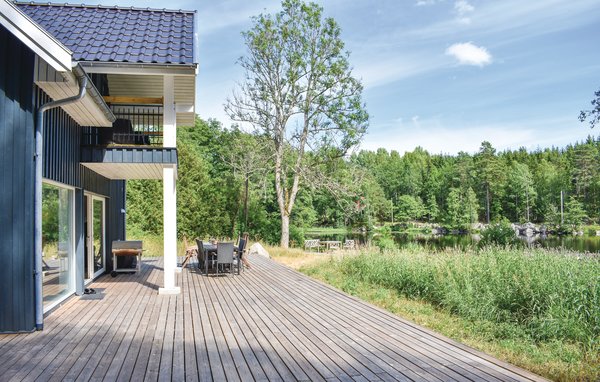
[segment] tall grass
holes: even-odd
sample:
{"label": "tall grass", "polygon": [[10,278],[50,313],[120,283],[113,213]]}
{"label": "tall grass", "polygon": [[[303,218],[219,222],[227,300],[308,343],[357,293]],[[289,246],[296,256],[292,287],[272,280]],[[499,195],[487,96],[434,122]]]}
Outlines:
{"label": "tall grass", "polygon": [[493,248],[483,249],[477,252],[449,251],[431,254],[420,248],[406,248],[383,253],[363,253],[357,256],[345,257],[339,263],[340,270],[348,277],[395,290],[408,298],[425,300],[466,318],[476,320],[486,320],[498,323],[496,337],[530,336],[534,341],[565,340],[580,343],[591,349],[599,349],[600,329],[600,260],[578,257],[545,250],[533,250],[529,251]]}

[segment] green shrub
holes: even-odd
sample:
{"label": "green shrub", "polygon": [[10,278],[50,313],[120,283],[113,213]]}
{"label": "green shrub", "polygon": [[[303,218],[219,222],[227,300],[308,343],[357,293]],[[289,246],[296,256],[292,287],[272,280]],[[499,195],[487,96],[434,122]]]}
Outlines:
{"label": "green shrub", "polygon": [[375,243],[380,249],[382,251],[397,249],[398,248],[392,236],[391,230],[390,226],[384,226],[379,229],[379,235],[374,237]]}
{"label": "green shrub", "polygon": [[503,222],[488,226],[481,234],[481,239],[479,243],[480,247],[495,245],[502,246],[522,246],[523,242],[518,238],[514,230],[508,222],[505,221]]}
{"label": "green shrub", "polygon": [[600,337],[600,261],[591,258],[579,259],[574,256],[539,249],[528,251],[488,247],[476,252],[447,251],[428,255],[424,250],[404,249],[382,254],[367,253],[342,259],[339,264],[343,273],[348,277],[395,290],[406,297],[425,300],[445,308],[452,312],[468,319],[493,321],[502,324],[498,327],[514,328],[498,332],[499,338],[512,335],[511,330],[521,332],[537,341],[558,339],[578,342],[596,348]]}

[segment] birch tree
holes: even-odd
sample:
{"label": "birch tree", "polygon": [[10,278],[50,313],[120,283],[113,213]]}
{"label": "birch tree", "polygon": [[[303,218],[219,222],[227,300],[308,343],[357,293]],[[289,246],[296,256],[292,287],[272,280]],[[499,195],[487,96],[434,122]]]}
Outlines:
{"label": "birch tree", "polygon": [[362,84],[353,76],[348,54],[340,37],[341,29],[334,20],[323,16],[323,8],[314,3],[305,3],[299,0],[283,0],[281,11],[275,15],[263,14],[253,18],[253,27],[242,34],[248,51],[238,61],[245,72],[244,79],[226,102],[225,109],[232,120],[250,125],[261,133],[269,137],[274,160],[275,187],[281,219],[281,247],[289,247],[290,218],[306,169],[342,156],[360,141],[368,126],[368,116],[362,98]]}

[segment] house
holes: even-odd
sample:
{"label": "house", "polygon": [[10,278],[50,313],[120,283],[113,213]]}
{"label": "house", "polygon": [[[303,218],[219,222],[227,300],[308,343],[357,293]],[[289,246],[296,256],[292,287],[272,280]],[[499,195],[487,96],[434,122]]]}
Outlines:
{"label": "house", "polygon": [[176,126],[193,125],[195,116],[195,77],[198,69],[195,12],[45,3],[23,3],[0,0],[0,172],[0,332],[23,332],[42,329],[44,315],[73,294],[82,294],[86,284],[112,268],[110,253],[112,240],[125,240],[126,184],[127,179],[162,179],[164,195],[164,282],[158,293],[179,293],[179,288],[175,285],[176,259],[176,189],[177,167]]}

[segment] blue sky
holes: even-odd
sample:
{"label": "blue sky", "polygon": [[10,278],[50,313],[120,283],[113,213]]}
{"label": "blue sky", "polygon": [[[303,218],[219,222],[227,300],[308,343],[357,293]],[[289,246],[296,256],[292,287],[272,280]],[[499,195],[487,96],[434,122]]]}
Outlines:
{"label": "blue sky", "polygon": [[[577,120],[579,111],[588,107],[595,91],[600,88],[600,0],[323,0],[317,2],[340,24],[355,75],[363,80],[365,101],[371,117],[370,129],[360,148],[373,150],[379,147],[406,152],[420,146],[433,153],[476,152],[484,139],[499,149],[526,147],[529,151],[539,147],[562,146],[598,133]],[[118,1],[117,5],[197,10],[199,19],[200,63],[197,90],[197,112],[203,118],[216,118],[227,126],[231,124],[223,110],[223,103],[243,75],[235,60],[245,52],[240,32],[250,27],[250,16],[279,10],[279,2],[268,0],[226,0],[220,1],[160,0],[142,1]],[[93,5],[99,1],[84,1]]]}

